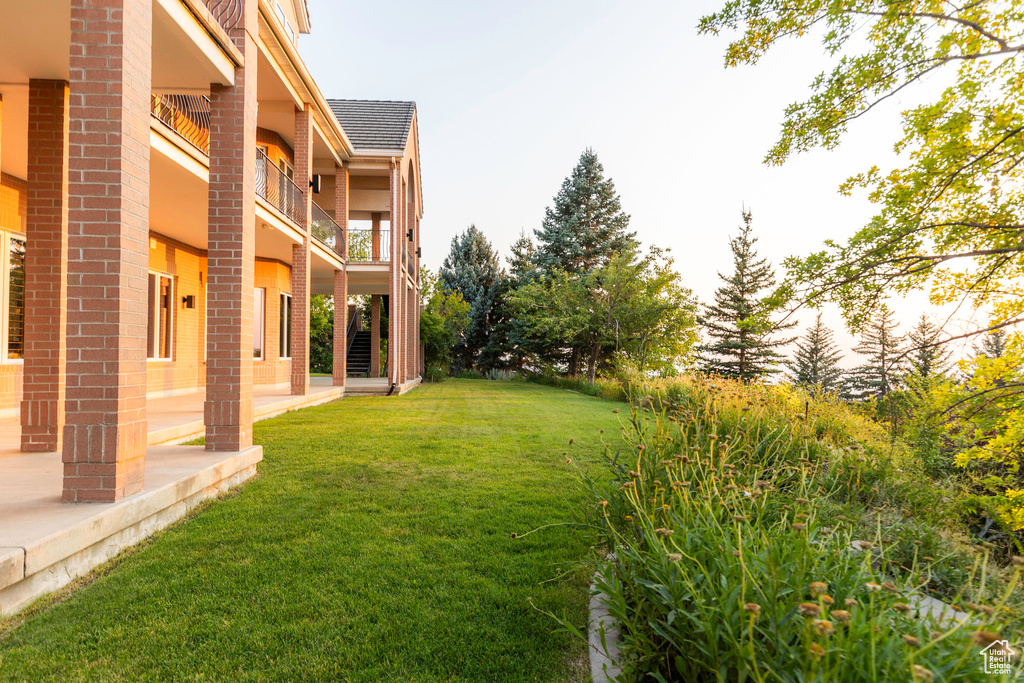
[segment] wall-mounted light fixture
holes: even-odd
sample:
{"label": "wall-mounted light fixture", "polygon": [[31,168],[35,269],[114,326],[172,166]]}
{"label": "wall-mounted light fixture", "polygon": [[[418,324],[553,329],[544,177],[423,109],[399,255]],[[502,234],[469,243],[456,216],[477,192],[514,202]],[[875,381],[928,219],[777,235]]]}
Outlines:
{"label": "wall-mounted light fixture", "polygon": [[318,174],[313,175],[309,185],[315,195],[321,193],[321,186],[322,176]]}
{"label": "wall-mounted light fixture", "polygon": [[194,309],[196,301],[195,295],[187,295],[182,297],[182,302],[183,308],[190,309]]}

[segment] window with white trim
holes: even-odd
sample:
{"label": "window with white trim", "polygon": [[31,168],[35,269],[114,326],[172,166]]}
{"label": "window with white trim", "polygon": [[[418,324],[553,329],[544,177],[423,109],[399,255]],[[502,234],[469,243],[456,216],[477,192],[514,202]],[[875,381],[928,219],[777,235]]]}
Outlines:
{"label": "window with white trim", "polygon": [[266,288],[255,288],[253,300],[253,356],[254,360],[263,360],[265,357],[265,334]]}
{"label": "window with white trim", "polygon": [[277,2],[275,11],[291,42],[295,44],[296,35],[295,31],[288,20],[284,10],[281,4]]}
{"label": "window with white trim", "polygon": [[291,352],[292,348],[291,344],[292,338],[291,328],[292,296],[287,293],[281,293],[280,298],[280,317],[279,342],[280,356],[283,360],[291,358]]}
{"label": "window with white trim", "polygon": [[172,276],[164,273],[150,271],[149,276],[147,358],[151,360],[171,360],[173,355],[174,295],[174,280]]}
{"label": "window with white trim", "polygon": [[0,333],[4,350],[3,360],[19,362],[24,358],[25,290],[25,260],[26,240],[24,236],[4,231],[0,231],[6,253],[2,263],[2,303],[7,312]]}

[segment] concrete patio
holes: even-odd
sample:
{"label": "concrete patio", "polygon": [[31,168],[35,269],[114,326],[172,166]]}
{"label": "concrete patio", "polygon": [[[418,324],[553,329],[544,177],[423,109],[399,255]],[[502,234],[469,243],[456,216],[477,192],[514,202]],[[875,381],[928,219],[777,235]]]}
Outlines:
{"label": "concrete patio", "polygon": [[[204,391],[172,397],[152,399],[148,401],[149,437],[143,491],[115,503],[89,504],[62,503],[62,465],[60,453],[24,454],[19,451],[20,429],[17,417],[0,420],[0,618],[19,611],[44,594],[62,588],[128,547],[184,516],[191,508],[253,477],[263,454],[261,445],[238,452],[207,452],[203,446],[171,445],[202,436]],[[390,389],[386,379],[348,378],[348,388],[334,387],[330,377],[314,377],[307,396],[291,396],[289,389],[258,389],[254,393],[254,420],[262,420],[293,410],[329,402],[347,395],[384,395]],[[419,379],[404,384],[397,393],[404,393],[419,383]]]}

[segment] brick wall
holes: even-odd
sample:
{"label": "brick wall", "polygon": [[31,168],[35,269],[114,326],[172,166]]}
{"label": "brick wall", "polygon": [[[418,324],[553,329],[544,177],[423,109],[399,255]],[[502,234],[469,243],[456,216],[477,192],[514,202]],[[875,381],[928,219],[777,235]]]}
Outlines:
{"label": "brick wall", "polygon": [[280,294],[291,293],[291,268],[283,262],[266,259],[257,259],[255,265],[255,287],[266,288],[265,345],[264,361],[253,361],[254,384],[273,385],[281,385],[290,383],[291,363],[290,359],[282,359],[282,352],[280,340]]}
{"label": "brick wall", "polygon": [[[172,359],[168,360],[148,360],[147,365],[147,391],[158,395],[164,392],[198,389],[205,386],[206,262],[206,251],[151,231],[149,243],[149,270],[170,275],[174,283]],[[195,307],[190,309],[184,307],[183,296],[195,296]]]}
{"label": "brick wall", "polygon": [[[9,174],[0,174],[0,228],[22,233],[26,232],[27,202],[27,185],[25,181]],[[19,406],[22,398],[23,376],[23,363],[0,362],[0,412],[9,414],[14,412]]]}

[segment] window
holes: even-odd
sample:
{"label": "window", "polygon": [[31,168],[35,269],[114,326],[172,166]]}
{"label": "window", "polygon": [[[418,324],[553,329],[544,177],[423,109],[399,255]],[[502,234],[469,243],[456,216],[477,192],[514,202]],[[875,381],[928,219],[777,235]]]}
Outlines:
{"label": "window", "polygon": [[25,257],[26,241],[23,237],[7,236],[8,253],[7,266],[7,302],[8,314],[7,337],[7,359],[12,360],[23,359],[24,355],[25,293]]}
{"label": "window", "polygon": [[277,16],[285,30],[291,42],[295,43],[296,34],[286,17],[284,10],[279,2],[276,6],[276,12]]}
{"label": "window", "polygon": [[282,293],[280,296],[280,354],[281,358],[291,358],[291,324],[292,298],[290,294]]}
{"label": "window", "polygon": [[149,299],[147,358],[155,360],[164,359],[168,360],[172,358],[173,340],[173,295],[174,285],[172,277],[164,273],[149,272]]}
{"label": "window", "polygon": [[253,332],[254,336],[253,351],[253,358],[257,360],[263,360],[265,356],[265,310],[266,292],[265,288],[255,288],[253,302]]}

